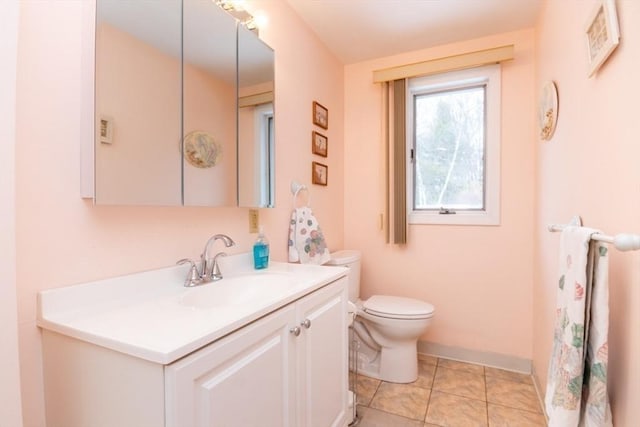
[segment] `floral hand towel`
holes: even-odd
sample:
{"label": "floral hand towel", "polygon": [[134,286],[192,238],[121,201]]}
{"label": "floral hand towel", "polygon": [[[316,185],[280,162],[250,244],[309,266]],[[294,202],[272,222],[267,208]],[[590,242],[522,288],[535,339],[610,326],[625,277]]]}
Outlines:
{"label": "floral hand towel", "polygon": [[555,327],[553,348],[549,368],[545,402],[550,427],[570,427],[574,426],[603,427],[613,426],[607,392],[608,335],[608,264],[607,247],[600,242],[591,241],[591,236],[598,231],[582,227],[568,226],[562,232],[560,246],[560,271],[558,284]]}
{"label": "floral hand towel", "polygon": [[303,264],[324,264],[330,260],[330,254],[323,235],[317,220],[309,207],[301,207],[293,210],[291,217],[289,235],[289,262],[299,262]]}

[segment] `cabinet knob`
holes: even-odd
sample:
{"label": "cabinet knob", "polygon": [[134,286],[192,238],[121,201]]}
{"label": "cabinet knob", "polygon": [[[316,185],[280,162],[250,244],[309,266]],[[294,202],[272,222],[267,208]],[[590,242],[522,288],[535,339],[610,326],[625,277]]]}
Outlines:
{"label": "cabinet knob", "polygon": [[300,327],[296,326],[290,329],[290,333],[291,333],[296,337],[300,335],[301,331]]}
{"label": "cabinet knob", "polygon": [[311,326],[311,322],[308,318],[301,322],[301,326],[302,326],[307,329],[309,329]]}

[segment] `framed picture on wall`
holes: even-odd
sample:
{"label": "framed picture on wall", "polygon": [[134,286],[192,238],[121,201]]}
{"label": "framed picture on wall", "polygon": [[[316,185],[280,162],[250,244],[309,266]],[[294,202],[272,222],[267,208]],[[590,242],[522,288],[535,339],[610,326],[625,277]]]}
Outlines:
{"label": "framed picture on wall", "polygon": [[314,184],[326,186],[328,182],[328,166],[317,162],[312,162],[312,183]]}
{"label": "framed picture on wall", "polygon": [[327,157],[328,153],[328,138],[325,136],[315,131],[312,131],[312,153],[319,155],[323,157]]}
{"label": "framed picture on wall", "polygon": [[328,129],[328,109],[323,106],[317,102],[313,100],[313,109],[312,113],[313,124],[314,124],[324,129]]}
{"label": "framed picture on wall", "polygon": [[620,35],[615,5],[615,0],[598,0],[596,6],[591,14],[590,14],[585,27],[585,33],[588,57],[588,74],[590,78],[602,65],[613,51],[619,44]]}

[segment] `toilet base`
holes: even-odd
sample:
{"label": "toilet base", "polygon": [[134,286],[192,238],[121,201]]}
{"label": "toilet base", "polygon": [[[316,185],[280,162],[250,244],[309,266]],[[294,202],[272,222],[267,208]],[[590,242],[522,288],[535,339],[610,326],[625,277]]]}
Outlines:
{"label": "toilet base", "polygon": [[370,377],[393,383],[410,383],[416,381],[418,374],[417,340],[392,349],[383,347],[377,350],[371,348],[361,341],[356,336],[356,340],[359,341],[358,364],[358,373]]}
{"label": "toilet base", "polygon": [[418,376],[417,341],[406,345],[391,349],[382,347],[381,352],[380,359],[380,377],[389,382],[400,383],[410,383],[416,381]]}

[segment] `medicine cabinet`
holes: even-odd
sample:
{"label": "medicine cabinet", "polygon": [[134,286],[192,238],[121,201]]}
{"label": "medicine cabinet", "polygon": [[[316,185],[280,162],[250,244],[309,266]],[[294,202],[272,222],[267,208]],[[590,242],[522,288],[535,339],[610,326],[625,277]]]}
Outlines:
{"label": "medicine cabinet", "polygon": [[[274,122],[273,105],[274,55],[271,49],[230,15],[210,0],[164,0],[160,1],[96,0],[95,49],[95,107],[93,199],[99,205],[228,206],[273,207],[273,134]],[[245,131],[241,147],[237,129],[249,130],[239,119],[253,116],[251,141]],[[244,106],[239,110],[239,96],[244,97]],[[243,108],[252,109],[251,114],[244,114]]]}

